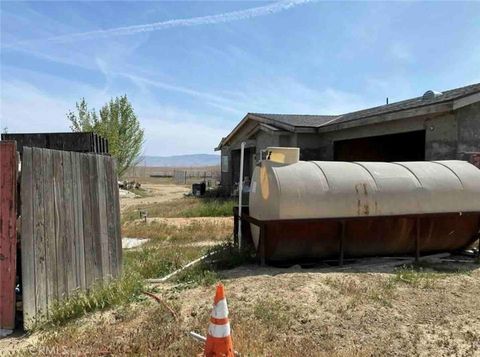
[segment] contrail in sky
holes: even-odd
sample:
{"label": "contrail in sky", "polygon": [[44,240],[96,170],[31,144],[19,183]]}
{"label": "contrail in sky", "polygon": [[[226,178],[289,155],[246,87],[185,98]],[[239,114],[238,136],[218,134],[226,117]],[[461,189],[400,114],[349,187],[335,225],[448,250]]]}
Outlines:
{"label": "contrail in sky", "polygon": [[46,41],[57,42],[68,42],[74,40],[83,40],[92,38],[130,35],[138,33],[158,31],[178,27],[187,27],[231,22],[274,14],[297,6],[306,3],[311,2],[311,0],[286,0],[259,7],[213,15],[181,19],[176,19],[146,24],[113,28],[109,29],[69,34],[47,38]]}

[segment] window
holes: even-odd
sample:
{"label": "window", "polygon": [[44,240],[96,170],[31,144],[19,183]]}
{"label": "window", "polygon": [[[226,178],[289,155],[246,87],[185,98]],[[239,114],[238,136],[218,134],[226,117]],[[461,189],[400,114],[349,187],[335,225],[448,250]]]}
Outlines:
{"label": "window", "polygon": [[228,172],[229,170],[229,159],[228,155],[223,155],[221,159],[221,171],[224,172]]}

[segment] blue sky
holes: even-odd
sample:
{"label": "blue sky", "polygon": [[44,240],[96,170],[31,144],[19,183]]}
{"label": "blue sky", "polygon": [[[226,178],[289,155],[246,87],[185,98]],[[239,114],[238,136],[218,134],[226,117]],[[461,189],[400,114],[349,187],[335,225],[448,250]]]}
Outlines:
{"label": "blue sky", "polygon": [[256,1],[166,2],[1,2],[1,126],[10,132],[65,131],[69,126],[64,114],[83,96],[92,107],[98,109],[112,97],[127,93],[146,132],[145,154],[150,155],[166,155],[210,152],[247,112],[337,114],[383,104],[387,95],[391,102],[417,96],[429,89],[446,90],[480,81],[480,2],[328,2],[299,0],[283,2]]}

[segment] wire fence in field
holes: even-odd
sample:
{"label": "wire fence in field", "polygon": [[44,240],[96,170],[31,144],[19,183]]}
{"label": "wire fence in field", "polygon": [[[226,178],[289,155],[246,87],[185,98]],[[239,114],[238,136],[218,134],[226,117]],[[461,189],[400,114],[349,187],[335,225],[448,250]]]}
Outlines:
{"label": "wire fence in field", "polygon": [[176,184],[185,184],[189,183],[193,180],[199,181],[200,180],[207,182],[220,180],[220,172],[216,171],[194,170],[173,170],[172,175],[173,179]]}

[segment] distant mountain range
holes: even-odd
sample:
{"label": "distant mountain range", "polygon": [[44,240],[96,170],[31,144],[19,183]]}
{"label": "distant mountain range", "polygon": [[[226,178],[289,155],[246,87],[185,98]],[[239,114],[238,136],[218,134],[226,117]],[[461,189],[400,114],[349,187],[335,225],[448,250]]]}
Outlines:
{"label": "distant mountain range", "polygon": [[[151,167],[194,167],[213,166],[220,165],[220,155],[204,154],[191,154],[189,155],[161,156],[144,156],[144,160],[146,161],[146,166]],[[142,162],[138,165],[143,165],[143,160]]]}

